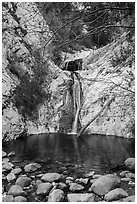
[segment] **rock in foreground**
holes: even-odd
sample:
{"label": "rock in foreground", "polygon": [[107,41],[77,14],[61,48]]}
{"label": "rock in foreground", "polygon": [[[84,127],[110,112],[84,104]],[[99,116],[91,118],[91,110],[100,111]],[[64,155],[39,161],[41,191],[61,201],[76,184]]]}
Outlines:
{"label": "rock in foreground", "polygon": [[47,173],[43,175],[41,179],[42,180],[46,182],[51,182],[56,181],[61,179],[61,175],[57,173]]}
{"label": "rock in foreground", "polygon": [[120,188],[117,188],[109,192],[105,195],[104,199],[109,202],[116,200],[118,200],[122,198],[128,197],[128,196],[127,192]]}
{"label": "rock in foreground", "polygon": [[81,194],[80,193],[76,194],[68,194],[67,196],[68,202],[94,202],[95,200],[95,195],[92,193],[85,193]]}
{"label": "rock in foreground", "polygon": [[56,189],[49,194],[48,202],[62,202],[64,198],[64,192],[63,191],[59,189]]}

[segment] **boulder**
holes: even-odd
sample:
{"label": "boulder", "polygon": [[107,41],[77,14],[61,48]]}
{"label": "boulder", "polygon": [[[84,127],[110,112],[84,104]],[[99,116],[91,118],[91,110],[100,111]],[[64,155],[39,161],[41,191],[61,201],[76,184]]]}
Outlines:
{"label": "boulder", "polygon": [[14,166],[11,162],[7,162],[7,163],[2,164],[2,171],[10,171],[13,167]]}
{"label": "boulder", "polygon": [[18,185],[14,185],[12,186],[11,186],[8,192],[8,195],[19,196],[25,196],[28,194],[24,191],[23,191],[22,187]]}
{"label": "boulder", "polygon": [[117,188],[113,190],[108,192],[105,196],[104,199],[109,202],[116,200],[118,200],[122,198],[128,197],[128,195],[126,191],[125,191],[121,188]]}
{"label": "boulder", "polygon": [[99,178],[93,183],[91,187],[91,191],[98,195],[102,196],[107,194],[107,193],[115,188],[119,187],[120,183],[120,181],[119,177],[118,177],[114,174],[110,174],[102,176]]}
{"label": "boulder", "polygon": [[16,176],[12,173],[9,173],[6,178],[7,178],[8,181],[13,181],[15,178],[16,180]]}
{"label": "boulder", "polygon": [[39,183],[36,193],[38,195],[48,195],[48,194],[50,191],[52,187],[52,184],[50,183],[41,183],[40,185]]}
{"label": "boulder", "polygon": [[51,182],[60,180],[62,176],[60,174],[56,173],[47,173],[43,175],[41,179],[42,180],[46,182]]}
{"label": "boulder", "polygon": [[14,197],[11,195],[7,195],[2,198],[2,202],[14,202]]}
{"label": "boulder", "polygon": [[93,177],[93,176],[95,173],[95,171],[91,171],[91,172],[85,174],[85,177]]}
{"label": "boulder", "polygon": [[11,173],[15,174],[16,175],[20,174],[22,172],[21,168],[14,168],[16,169],[12,169]]}
{"label": "boulder", "polygon": [[128,182],[132,179],[129,178],[121,178],[121,182]]}
{"label": "boulder", "polygon": [[80,184],[74,183],[70,183],[70,185],[69,189],[73,192],[79,192],[83,190],[84,188],[85,187]]}
{"label": "boulder", "polygon": [[67,198],[68,202],[94,202],[95,200],[95,194],[91,193],[87,193],[79,194],[81,193],[76,194],[72,193],[74,194],[67,194]]}
{"label": "boulder", "polygon": [[103,175],[98,174],[94,174],[96,175],[92,175],[94,176],[91,178],[96,179],[97,179],[101,177]]}
{"label": "boulder", "polygon": [[5,158],[2,160],[2,164],[7,163],[9,162],[9,158]]}
{"label": "boulder", "polygon": [[135,195],[131,195],[133,196],[129,196],[121,200],[124,202],[135,202]]}
{"label": "boulder", "polygon": [[128,172],[127,174],[126,172],[126,177],[128,178],[135,179],[135,173]]}
{"label": "boulder", "polygon": [[87,184],[89,180],[89,178],[81,178],[74,180],[79,183]]}
{"label": "boulder", "polygon": [[2,152],[2,158],[7,156],[7,153],[3,151]]}
{"label": "boulder", "polygon": [[15,199],[15,202],[27,202],[27,199],[25,197],[21,196],[17,196],[13,199]]}
{"label": "boulder", "polygon": [[25,176],[21,177],[23,176],[19,177],[16,181],[16,185],[18,185],[22,187],[22,188],[25,187],[29,186],[31,182],[31,179],[27,177],[23,177]]}
{"label": "boulder", "polygon": [[41,165],[37,163],[30,163],[32,164],[27,164],[24,168],[25,172],[33,172],[42,167],[41,166]]}
{"label": "boulder", "polygon": [[125,160],[125,165],[128,170],[132,172],[135,172],[135,158],[129,158]]}
{"label": "boulder", "polygon": [[63,191],[59,189],[56,189],[54,190],[50,193],[48,198],[48,202],[62,202],[64,199],[64,192]]}

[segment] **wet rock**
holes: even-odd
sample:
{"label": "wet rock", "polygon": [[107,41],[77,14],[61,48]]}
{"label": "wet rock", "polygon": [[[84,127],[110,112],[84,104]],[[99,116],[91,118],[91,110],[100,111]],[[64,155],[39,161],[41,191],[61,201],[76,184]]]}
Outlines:
{"label": "wet rock", "polygon": [[51,182],[60,180],[61,179],[61,175],[57,173],[47,173],[43,175],[41,179],[42,180],[47,182]]}
{"label": "wet rock", "polygon": [[32,164],[27,164],[24,168],[25,172],[33,172],[39,169],[40,167],[41,169],[41,165],[37,163],[30,163]]}
{"label": "wet rock", "polygon": [[13,173],[9,173],[6,178],[7,178],[8,181],[12,181],[16,179],[16,177]]}
{"label": "wet rock", "polygon": [[68,194],[67,197],[68,202],[94,202],[95,200],[95,195],[92,193],[84,193],[82,194],[78,193],[80,194],[76,194],[72,193],[74,194]]}
{"label": "wet rock", "polygon": [[7,153],[3,151],[2,152],[2,158],[7,156]]}
{"label": "wet rock", "polygon": [[14,197],[11,195],[7,195],[2,198],[2,202],[14,202]]}
{"label": "wet rock", "polygon": [[68,187],[67,186],[65,183],[61,182],[58,183],[58,188],[62,190],[64,190]]}
{"label": "wet rock", "polygon": [[125,160],[125,164],[126,168],[130,171],[135,172],[135,158],[127,158],[129,159]]}
{"label": "wet rock", "polygon": [[123,171],[119,174],[121,177],[125,177],[127,172],[128,173],[130,172],[128,171]]}
{"label": "wet rock", "polygon": [[135,202],[135,195],[131,195],[133,196],[129,196],[121,200],[124,202]]}
{"label": "wet rock", "polygon": [[102,196],[109,192],[110,191],[117,187],[119,187],[120,183],[120,180],[116,175],[112,174],[107,174],[109,175],[102,176],[95,181],[92,185],[91,187],[91,191],[98,195]]}
{"label": "wet rock", "polygon": [[21,168],[14,168],[16,169],[12,169],[11,173],[15,174],[16,175],[20,174],[22,172]]}
{"label": "wet rock", "polygon": [[8,192],[8,195],[19,196],[25,196],[28,194],[24,191],[23,191],[22,187],[18,185],[15,185],[11,186],[11,187]]}
{"label": "wet rock", "polygon": [[2,171],[8,171],[12,170],[13,166],[14,166],[11,162],[7,162],[7,163],[2,164]]}
{"label": "wet rock", "polygon": [[129,178],[121,178],[121,182],[128,182],[132,179]]}
{"label": "wet rock", "polygon": [[129,172],[127,173],[126,174],[127,179],[128,178],[135,179],[135,174],[130,172]]}
{"label": "wet rock", "polygon": [[2,175],[2,180],[5,181],[7,179],[5,175],[3,173]]}
{"label": "wet rock", "polygon": [[85,187],[80,184],[74,183],[70,183],[70,185],[69,189],[73,192],[78,192],[79,190],[79,192],[83,190],[84,188]]}
{"label": "wet rock", "polygon": [[21,196],[17,196],[13,199],[15,199],[15,202],[27,202],[27,199],[25,197]]}
{"label": "wet rock", "polygon": [[8,156],[10,157],[11,156],[15,156],[15,152],[13,151],[9,153]]}
{"label": "wet rock", "polygon": [[85,184],[86,186],[87,182],[88,184],[89,178],[78,178],[80,179],[76,179],[76,182]]}
{"label": "wet rock", "polygon": [[128,196],[127,192],[120,188],[117,188],[107,193],[104,198],[105,200],[110,202],[111,201],[118,200],[122,198],[124,198]]}
{"label": "wet rock", "polygon": [[9,162],[9,158],[5,158],[2,160],[2,164],[7,163]]}
{"label": "wet rock", "polygon": [[22,188],[25,187],[29,186],[31,182],[31,179],[27,177],[21,177],[23,176],[19,177],[16,181],[16,185],[18,185],[22,187]]}
{"label": "wet rock", "polygon": [[62,202],[64,199],[64,192],[63,191],[59,189],[56,189],[50,193],[48,198],[48,202]]}
{"label": "wet rock", "polygon": [[52,184],[50,183],[42,183],[38,185],[38,188],[36,192],[37,195],[48,195],[48,194],[52,187]]}

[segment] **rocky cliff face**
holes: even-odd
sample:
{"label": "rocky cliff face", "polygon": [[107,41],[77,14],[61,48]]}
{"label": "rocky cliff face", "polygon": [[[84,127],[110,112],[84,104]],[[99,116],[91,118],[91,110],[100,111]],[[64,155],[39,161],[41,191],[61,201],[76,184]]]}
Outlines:
{"label": "rocky cliff face", "polygon": [[[72,79],[71,72],[62,70],[49,60],[45,61],[48,63],[43,66],[42,73],[43,78],[40,82],[41,86],[39,90],[40,94],[42,89],[46,92],[48,87],[50,93],[50,100],[44,99],[41,100],[33,89],[33,94],[30,90],[31,99],[37,104],[37,98],[40,101],[36,107],[36,111],[32,112],[32,117],[36,113],[37,117],[35,121],[31,117],[26,117],[24,109],[24,101],[27,96],[20,95],[19,105],[15,104],[13,99],[16,94],[15,91],[19,84],[21,90],[27,90],[31,84],[31,88],[33,88],[38,81],[37,74],[39,74],[39,67],[35,67],[33,63],[34,56],[38,59],[38,54],[43,55],[43,53],[34,52],[42,47],[41,39],[36,34],[33,25],[34,22],[29,22],[29,30],[31,34],[27,33],[22,44],[21,38],[10,34],[10,38],[5,33],[3,43],[3,85],[2,90],[3,94],[2,105],[3,106],[2,127],[3,139],[7,140],[14,139],[25,134],[32,134],[62,131],[69,132],[71,131],[75,117],[75,112],[72,107],[74,96],[72,97],[69,90],[71,86]],[[132,47],[126,39],[126,35],[125,34],[115,42],[95,51],[91,50],[81,52],[75,55],[70,55],[68,61],[80,57],[83,61],[82,69],[76,72],[79,74],[82,87],[83,96],[82,97],[82,105],[79,114],[79,121],[83,127],[102,107],[111,94],[115,95],[115,99],[92,124],[88,127],[87,132],[92,133],[114,135],[128,137],[134,136],[134,99],[135,95],[134,84],[134,70],[135,66],[134,61],[134,57],[132,51]],[[29,13],[26,13],[28,9],[24,10],[22,8],[28,4],[20,4],[16,13],[30,19]],[[37,25],[41,26],[40,22],[43,21],[42,16],[36,17],[35,21]],[[44,57],[49,57],[50,54],[48,45],[46,50],[44,52]],[[28,80],[24,89],[23,79],[24,76],[28,76]],[[35,55],[31,58],[28,51],[32,50]],[[46,80],[48,76],[49,82],[47,87]],[[10,60],[9,61],[6,54],[9,53]],[[49,36],[51,35],[47,27],[46,28]],[[14,40],[15,42],[11,49],[11,44]],[[21,22],[23,27],[26,20]],[[30,45],[31,49],[25,46]],[[45,70],[49,70],[48,75]],[[16,63],[13,64],[13,58]],[[25,60],[22,63],[21,59]],[[35,8],[31,7],[37,12]],[[14,21],[15,25],[18,23]],[[21,82],[23,86],[21,87]]]}

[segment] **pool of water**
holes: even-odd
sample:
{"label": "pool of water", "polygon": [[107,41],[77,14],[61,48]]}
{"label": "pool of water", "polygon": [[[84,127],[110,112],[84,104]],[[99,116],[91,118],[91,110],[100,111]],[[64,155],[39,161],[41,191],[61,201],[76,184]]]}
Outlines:
{"label": "pool of water", "polygon": [[111,168],[115,166],[123,163],[126,158],[135,156],[135,148],[133,139],[127,139],[119,137],[112,136],[96,135],[84,135],[80,138],[77,139],[75,135],[59,134],[39,134],[37,135],[32,135],[28,137],[22,138],[15,141],[8,142],[5,146],[4,144],[2,149],[8,153],[14,150],[15,154],[13,158],[14,161],[26,161],[24,160],[31,161],[40,161],[45,158],[50,158],[53,164],[55,161],[61,162],[64,164],[69,162],[76,165],[81,163],[86,172],[89,170],[93,170],[99,173],[103,171],[106,171]]}

